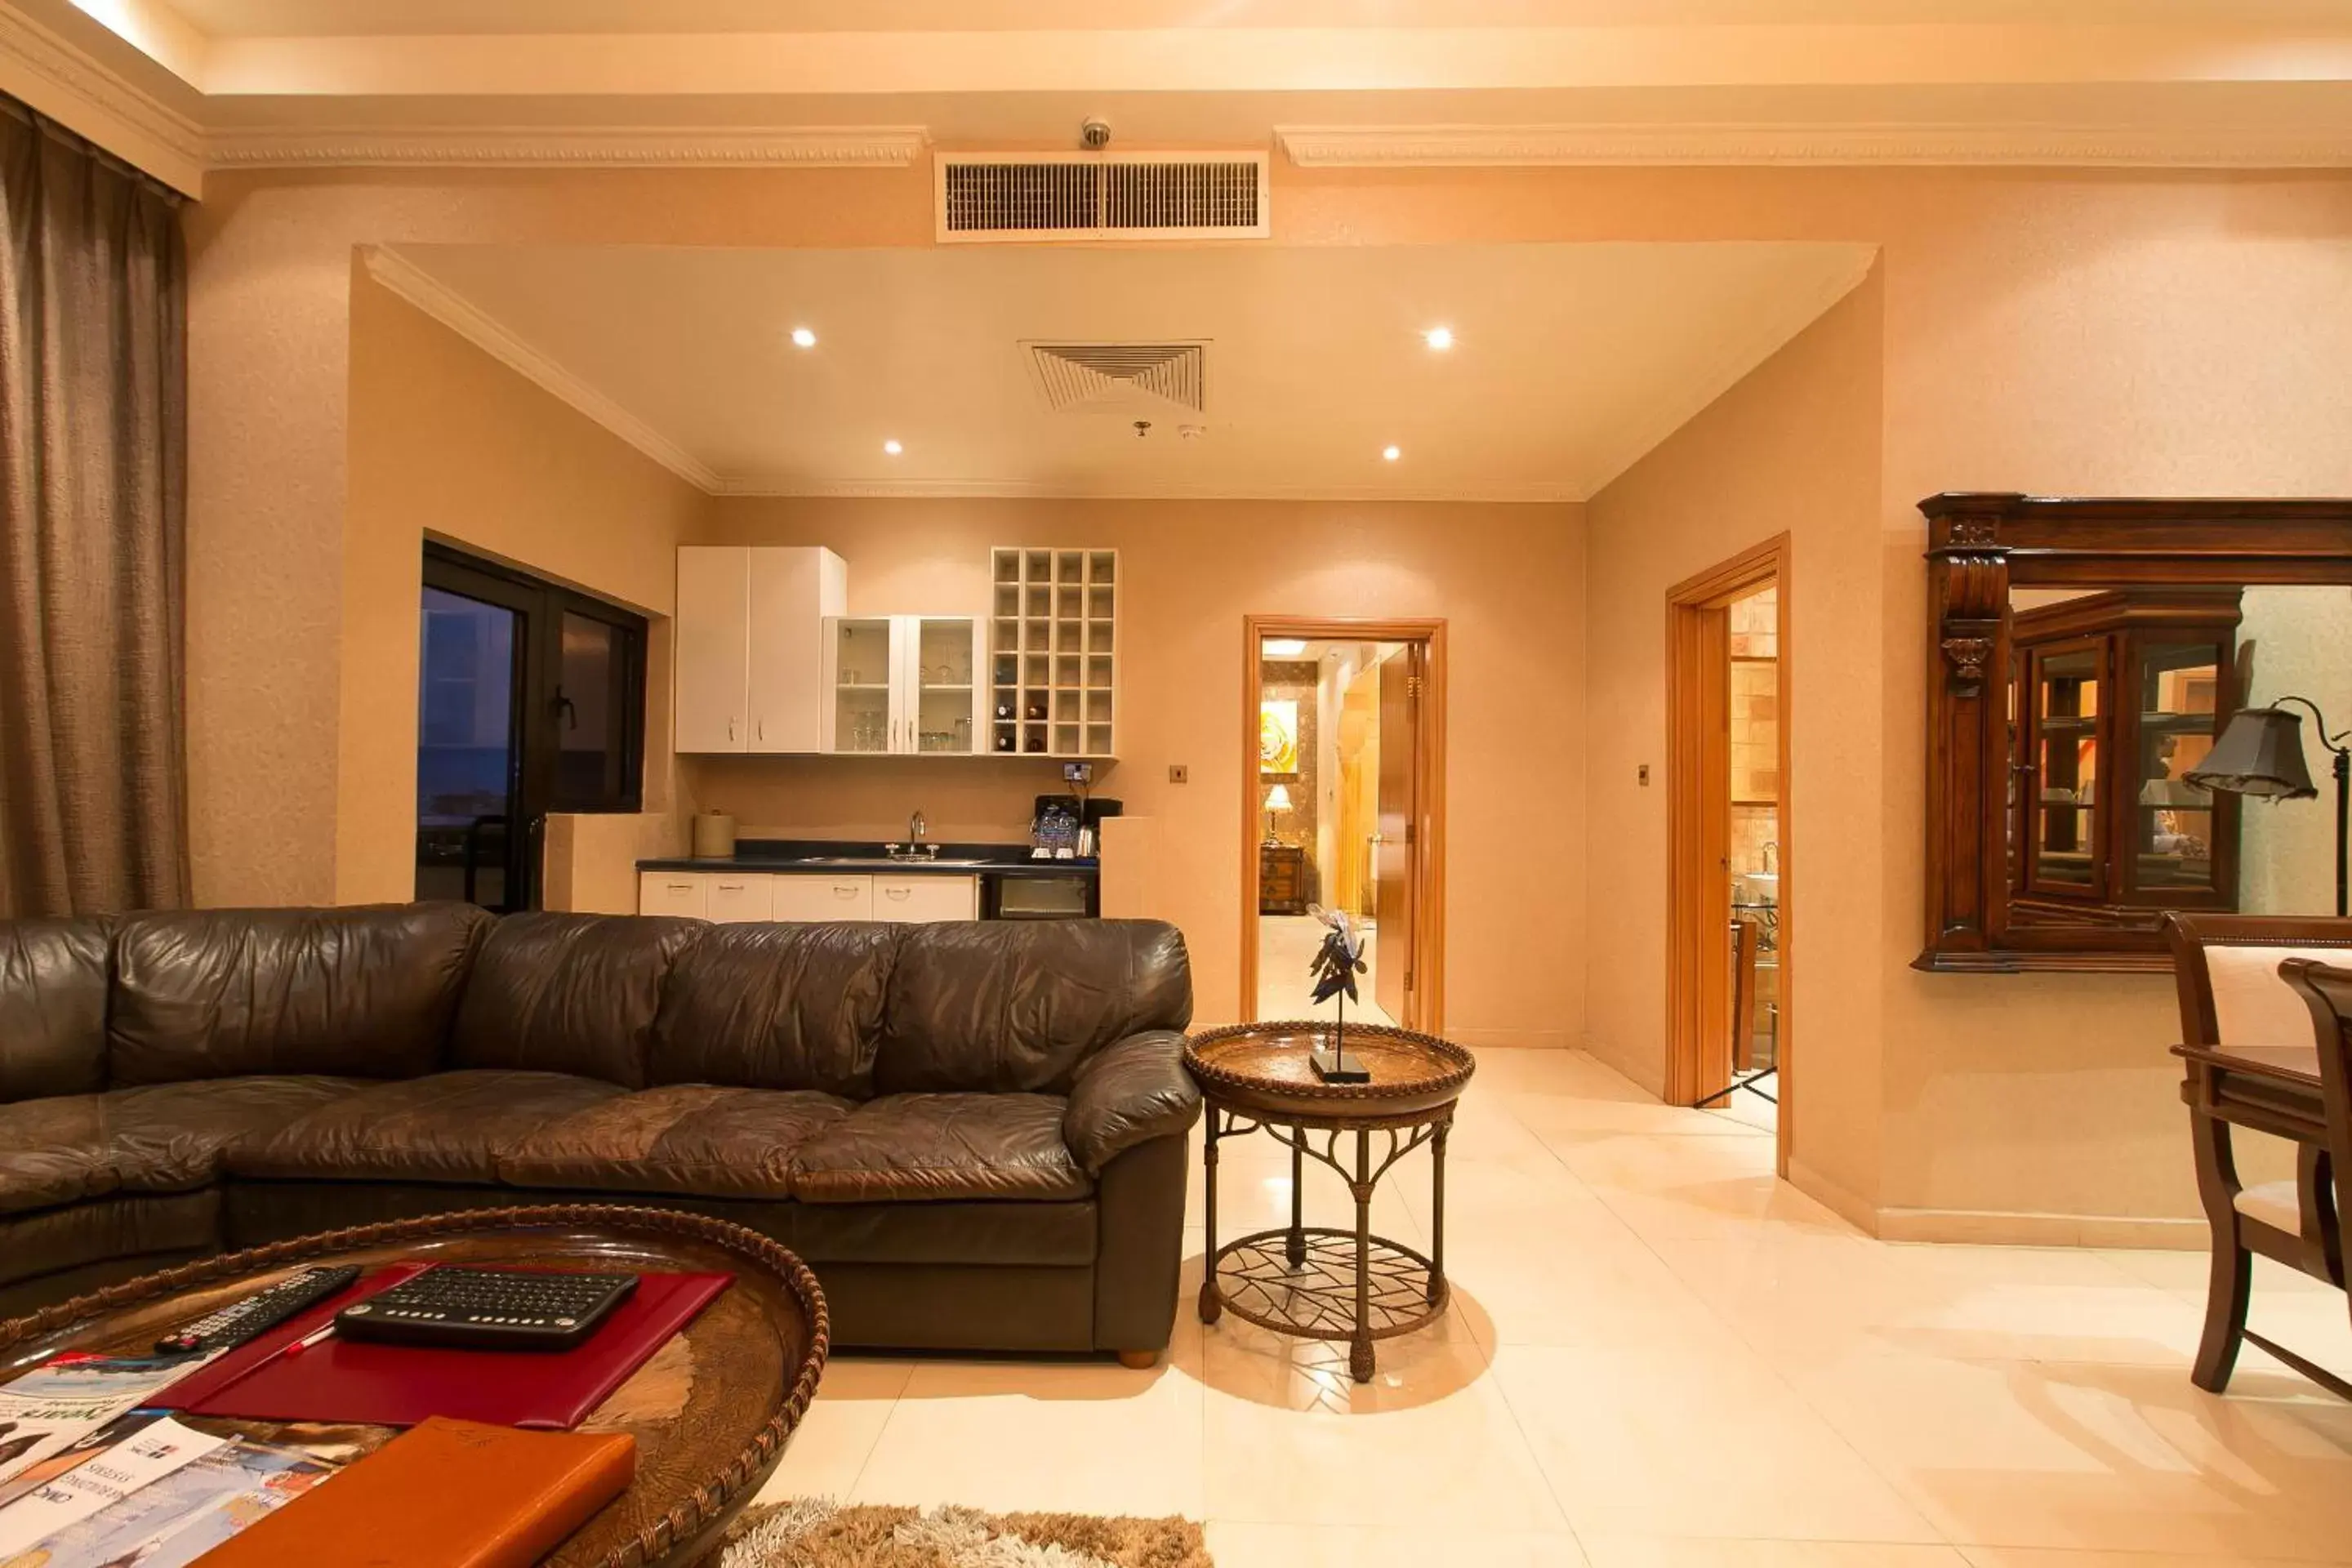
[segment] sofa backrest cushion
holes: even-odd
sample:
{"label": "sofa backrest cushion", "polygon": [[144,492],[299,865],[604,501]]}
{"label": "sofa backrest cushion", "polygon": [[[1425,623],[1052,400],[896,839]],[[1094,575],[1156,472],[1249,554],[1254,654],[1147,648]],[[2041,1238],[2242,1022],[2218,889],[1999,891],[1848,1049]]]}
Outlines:
{"label": "sofa backrest cushion", "polygon": [[473,968],[454,1026],[448,1065],[457,1068],[503,1068],[571,1073],[638,1089],[646,1086],[646,1063],[664,987],[675,962],[709,928],[701,921],[682,918],[533,912],[498,919]]}
{"label": "sofa backrest cushion", "polygon": [[908,928],[894,968],[876,1073],[877,1092],[1066,1092],[1078,1063],[1120,1038],[1146,1030],[1185,1027],[1192,1011],[1189,962],[1181,936],[1171,924],[1145,921],[945,922]]}
{"label": "sofa backrest cushion", "polygon": [[438,1068],[460,990],[492,917],[468,904],[424,903],[402,906],[163,912],[125,916],[117,927],[110,1026],[109,1081],[117,1087],[256,1074],[323,1074],[404,1079]]}
{"label": "sofa backrest cushion", "polygon": [[0,921],[0,1102],[98,1092],[105,1088],[107,989],[111,921],[102,918]]}
{"label": "sofa backrest cushion", "polygon": [[822,924],[732,924],[713,926],[678,960],[664,994],[648,1073],[652,1084],[698,1083],[783,1090],[817,1090],[856,1100],[870,1097],[888,986],[904,927],[890,924],[844,922]]}

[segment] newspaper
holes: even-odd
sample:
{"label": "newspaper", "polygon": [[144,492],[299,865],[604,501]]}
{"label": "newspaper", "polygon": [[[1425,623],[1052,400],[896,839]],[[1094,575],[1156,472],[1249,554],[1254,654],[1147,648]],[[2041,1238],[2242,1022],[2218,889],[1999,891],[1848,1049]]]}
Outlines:
{"label": "newspaper", "polygon": [[335,1472],[336,1465],[310,1452],[231,1438],[211,1452],[39,1542],[37,1549],[14,1560],[0,1557],[0,1568],[110,1568],[134,1563],[140,1568],[183,1568]]}
{"label": "newspaper", "polygon": [[167,1416],[160,1416],[132,1435],[0,1510],[0,1564],[56,1536],[59,1531],[106,1509],[222,1447],[230,1439],[197,1432]]}
{"label": "newspaper", "polygon": [[212,1356],[163,1358],[113,1358],[66,1353],[0,1386],[0,1484],[5,1483],[151,1399],[161,1389],[211,1360]]}

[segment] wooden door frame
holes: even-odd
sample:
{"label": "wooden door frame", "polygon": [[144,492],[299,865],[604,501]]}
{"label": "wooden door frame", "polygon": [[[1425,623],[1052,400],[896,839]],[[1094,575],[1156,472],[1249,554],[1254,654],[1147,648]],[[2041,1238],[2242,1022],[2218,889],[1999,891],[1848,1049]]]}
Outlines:
{"label": "wooden door frame", "polygon": [[1707,708],[1706,681],[1723,673],[1704,668],[1699,657],[1705,617],[1769,584],[1776,587],[1776,727],[1780,1014],[1778,1048],[1777,1163],[1785,1176],[1790,1155],[1793,1098],[1793,1008],[1796,942],[1791,744],[1793,679],[1791,538],[1785,531],[1675,584],[1666,592],[1666,651],[1668,830],[1665,1100],[1685,1106],[1706,1091],[1711,1045],[1700,1030],[1706,968],[1724,956],[1723,931],[1713,927],[1706,908],[1706,825],[1708,752],[1701,728]]}
{"label": "wooden door frame", "polygon": [[1414,885],[1412,943],[1416,983],[1411,994],[1414,1016],[1399,1022],[1430,1034],[1441,1033],[1444,1018],[1445,658],[1447,622],[1443,618],[1368,618],[1247,614],[1244,619],[1241,810],[1242,831],[1240,1019],[1258,1018],[1259,847],[1262,816],[1258,767],[1263,641],[1268,638],[1421,644],[1426,677],[1418,716],[1414,764],[1415,834],[1409,862]]}

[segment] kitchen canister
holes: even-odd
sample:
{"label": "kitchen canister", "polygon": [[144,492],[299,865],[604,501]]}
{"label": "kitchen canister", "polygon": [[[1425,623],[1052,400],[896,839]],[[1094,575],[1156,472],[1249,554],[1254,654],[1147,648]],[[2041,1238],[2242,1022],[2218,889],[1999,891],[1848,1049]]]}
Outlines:
{"label": "kitchen canister", "polygon": [[691,854],[694,858],[725,859],[733,858],[736,852],[737,825],[734,816],[713,810],[694,815],[692,818]]}

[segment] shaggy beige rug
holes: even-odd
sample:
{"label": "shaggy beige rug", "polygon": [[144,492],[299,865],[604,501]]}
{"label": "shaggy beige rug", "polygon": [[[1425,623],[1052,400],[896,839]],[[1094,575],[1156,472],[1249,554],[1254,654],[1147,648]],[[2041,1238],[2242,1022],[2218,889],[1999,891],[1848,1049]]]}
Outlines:
{"label": "shaggy beige rug", "polygon": [[963,1508],[843,1507],[823,1498],[751,1510],[731,1530],[719,1568],[1213,1568],[1200,1525],[1180,1518],[1156,1520],[1051,1513],[992,1515]]}

